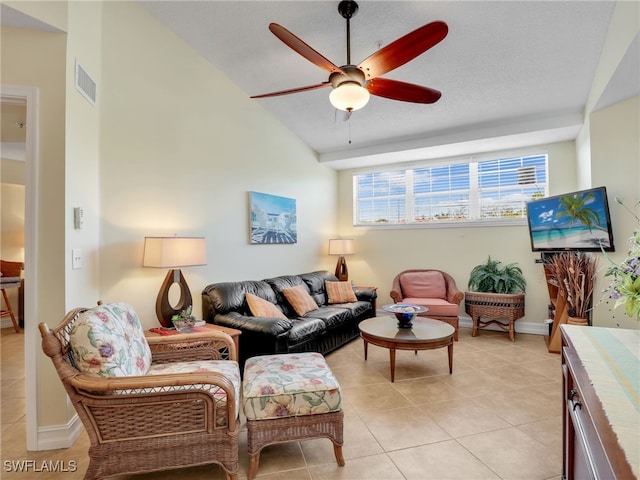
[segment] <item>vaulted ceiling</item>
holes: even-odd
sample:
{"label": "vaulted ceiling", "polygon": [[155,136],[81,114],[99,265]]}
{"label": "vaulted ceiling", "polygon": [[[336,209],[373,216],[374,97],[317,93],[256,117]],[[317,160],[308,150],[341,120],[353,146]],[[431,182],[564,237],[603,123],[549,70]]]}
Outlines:
{"label": "vaulted ceiling", "polygon": [[[405,65],[383,76],[440,90],[443,96],[435,105],[414,104],[373,97],[363,109],[356,111],[348,122],[338,121],[328,98],[331,88],[256,100],[319,154],[319,160],[337,169],[385,163],[468,154],[573,139],[583,122],[583,111],[601,53],[615,2],[605,1],[359,1],[359,12],[351,20],[351,60],[355,65],[382,46],[427,23],[440,19],[448,24],[449,34],[443,41]],[[290,49],[267,29],[270,22],[281,24],[338,66],[346,63],[346,23],[337,10],[339,1],[142,1],[143,5],[245,91],[248,96],[321,83],[328,79],[328,74]],[[637,77],[624,80],[608,102],[638,93],[637,58],[630,69]]]}
{"label": "vaulted ceiling", "polygon": [[[443,41],[405,65],[382,76],[441,90],[442,98],[434,104],[414,104],[374,97],[347,122],[338,120],[328,98],[331,88],[255,100],[318,153],[319,161],[338,169],[479,153],[574,139],[583,121],[583,113],[616,2],[612,1],[361,1],[351,24],[351,58],[355,65],[380,48],[422,25],[438,20],[448,23],[449,33]],[[285,27],[338,66],[346,63],[346,23],[337,11],[338,1],[245,1],[139,0],[141,4],[242,89],[248,96],[325,82],[329,75],[290,49],[267,29],[272,21]],[[640,93],[640,41],[637,36],[598,104],[598,109]],[[2,5],[2,24],[40,29],[33,19]]]}

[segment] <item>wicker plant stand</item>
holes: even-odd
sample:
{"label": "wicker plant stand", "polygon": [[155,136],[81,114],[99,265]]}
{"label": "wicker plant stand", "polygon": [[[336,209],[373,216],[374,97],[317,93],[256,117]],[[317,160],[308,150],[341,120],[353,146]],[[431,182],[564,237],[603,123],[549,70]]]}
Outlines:
{"label": "wicker plant stand", "polygon": [[515,321],[524,316],[525,310],[525,294],[502,294],[478,292],[470,292],[468,290],[465,294],[465,311],[472,317],[473,325],[472,336],[475,337],[479,329],[485,328],[492,324],[495,324],[504,331],[509,332],[509,337],[511,341],[515,341]]}

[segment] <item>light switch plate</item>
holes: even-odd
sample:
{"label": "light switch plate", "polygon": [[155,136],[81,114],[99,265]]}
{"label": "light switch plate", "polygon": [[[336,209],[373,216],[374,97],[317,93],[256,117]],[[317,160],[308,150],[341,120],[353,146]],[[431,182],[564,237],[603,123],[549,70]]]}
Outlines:
{"label": "light switch plate", "polygon": [[77,248],[73,249],[72,250],[72,269],[81,269],[83,265],[82,255],[81,253],[81,249]]}

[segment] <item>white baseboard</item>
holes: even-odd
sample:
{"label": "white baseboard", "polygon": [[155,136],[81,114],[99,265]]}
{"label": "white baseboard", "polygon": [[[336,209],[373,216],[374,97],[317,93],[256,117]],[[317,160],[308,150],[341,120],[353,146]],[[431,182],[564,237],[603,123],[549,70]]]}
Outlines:
{"label": "white baseboard", "polygon": [[38,451],[65,448],[71,447],[83,430],[83,426],[77,414],[66,424],[38,428]]}

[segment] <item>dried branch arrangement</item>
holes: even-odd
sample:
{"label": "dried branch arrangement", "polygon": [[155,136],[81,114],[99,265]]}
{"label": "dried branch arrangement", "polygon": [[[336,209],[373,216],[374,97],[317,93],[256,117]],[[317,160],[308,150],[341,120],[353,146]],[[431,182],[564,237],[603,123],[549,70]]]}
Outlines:
{"label": "dried branch arrangement", "polygon": [[586,318],[590,305],[595,282],[597,259],[591,254],[579,252],[562,252],[554,255],[549,262],[558,285],[564,294],[567,302],[569,315],[573,317]]}

